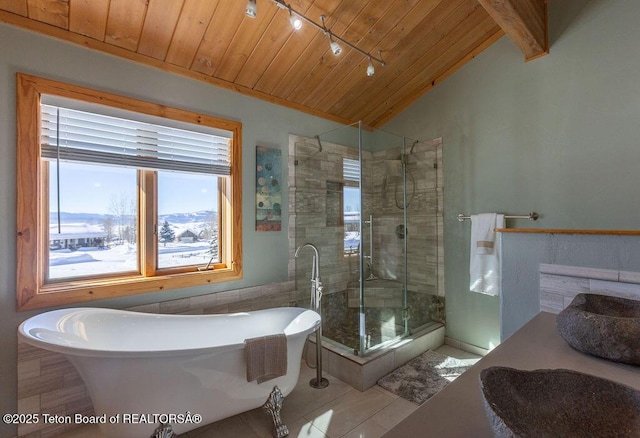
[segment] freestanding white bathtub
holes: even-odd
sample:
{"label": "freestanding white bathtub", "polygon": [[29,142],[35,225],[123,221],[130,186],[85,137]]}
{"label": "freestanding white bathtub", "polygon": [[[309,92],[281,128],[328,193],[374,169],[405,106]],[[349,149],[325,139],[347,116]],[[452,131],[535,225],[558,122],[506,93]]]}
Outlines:
{"label": "freestanding white bathtub", "polygon": [[[320,316],[314,311],[291,307],[282,307],[244,313],[213,315],[164,315],[95,308],[72,308],[41,313],[23,322],[18,329],[19,337],[29,344],[65,355],[77,369],[90,393],[97,421],[106,421],[98,426],[106,437],[130,438],[150,437],[160,421],[171,423],[174,433],[182,433],[201,426],[263,405],[276,385],[285,397],[296,386],[304,343],[308,335],[320,325]],[[286,375],[261,383],[247,382],[244,349],[244,339],[283,333],[287,336],[288,371]],[[188,422],[195,414],[203,417],[199,423]]]}

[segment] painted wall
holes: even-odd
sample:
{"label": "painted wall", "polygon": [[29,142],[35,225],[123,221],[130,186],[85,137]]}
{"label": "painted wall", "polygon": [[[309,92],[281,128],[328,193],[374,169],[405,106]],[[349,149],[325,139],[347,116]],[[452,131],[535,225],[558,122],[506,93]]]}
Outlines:
{"label": "painted wall", "polygon": [[[18,324],[36,312],[15,312],[15,235],[16,225],[15,146],[15,74],[21,72],[75,84],[240,121],[243,125],[243,174],[245,190],[243,200],[243,232],[244,280],[223,285],[170,291],[96,302],[90,305],[120,308],[140,305],[212,292],[284,281],[288,279],[287,263],[288,255],[287,223],[285,219],[281,232],[254,232],[255,214],[253,189],[255,185],[255,144],[281,148],[286,159],[288,152],[288,134],[293,130],[297,133],[311,136],[340,126],[331,122],[191,80],[27,32],[5,25],[0,25],[0,190],[0,315],[0,413],[16,412],[16,329]],[[12,427],[0,423],[0,436],[11,436],[16,432]],[[283,219],[288,216],[287,203],[284,203]],[[284,185],[283,200],[289,197]]]}
{"label": "painted wall", "polygon": [[640,158],[638,131],[640,124],[640,44],[640,26],[640,1],[571,0],[549,2],[550,54],[528,63],[513,43],[505,36],[390,122],[383,128],[419,139],[443,137],[444,177],[447,336],[488,349],[500,341],[499,298],[470,294],[468,273],[470,222],[458,223],[455,215],[495,211],[516,214],[538,211],[541,216],[539,222],[509,221],[508,226],[551,228],[610,229],[640,229],[640,194],[637,168]]}

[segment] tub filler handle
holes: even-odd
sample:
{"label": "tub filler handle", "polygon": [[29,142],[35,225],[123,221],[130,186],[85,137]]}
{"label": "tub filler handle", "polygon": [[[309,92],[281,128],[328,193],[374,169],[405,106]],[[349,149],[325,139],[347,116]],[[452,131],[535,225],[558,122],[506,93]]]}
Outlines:
{"label": "tub filler handle", "polygon": [[278,386],[274,386],[274,387],[263,407],[264,410],[271,415],[274,425],[274,429],[273,434],[274,438],[283,438],[289,436],[289,431],[286,425],[281,422],[280,412],[284,398],[282,393]]}

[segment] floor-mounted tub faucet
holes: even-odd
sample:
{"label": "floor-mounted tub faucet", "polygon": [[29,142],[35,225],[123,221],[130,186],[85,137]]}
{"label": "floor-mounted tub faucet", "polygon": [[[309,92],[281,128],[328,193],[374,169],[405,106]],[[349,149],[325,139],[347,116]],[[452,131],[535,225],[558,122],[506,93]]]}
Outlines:
{"label": "floor-mounted tub faucet", "polygon": [[316,246],[310,243],[306,243],[297,248],[294,256],[297,258],[301,250],[305,247],[309,247],[314,251],[314,255],[312,261],[311,286],[311,293],[310,308],[311,308],[321,315],[321,309],[320,305],[323,287],[320,279],[319,268],[319,252]]}
{"label": "floor-mounted tub faucet", "polygon": [[[321,300],[323,287],[320,279],[319,264],[320,259],[319,252],[316,246],[310,243],[305,243],[297,248],[293,257],[297,258],[301,250],[306,247],[311,248],[314,252],[312,264],[311,293],[311,307],[321,316]],[[322,377],[322,316],[321,322],[316,332],[316,377],[310,381],[310,386],[317,388],[323,388],[327,387],[329,383],[327,379]]]}

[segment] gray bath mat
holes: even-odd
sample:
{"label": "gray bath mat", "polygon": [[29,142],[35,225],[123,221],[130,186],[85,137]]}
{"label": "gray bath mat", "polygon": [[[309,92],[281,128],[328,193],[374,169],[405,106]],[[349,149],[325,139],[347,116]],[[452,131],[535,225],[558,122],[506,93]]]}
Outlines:
{"label": "gray bath mat", "polygon": [[470,367],[471,365],[457,359],[429,350],[377,381],[378,385],[391,392],[405,399],[418,404],[422,403],[434,395]]}

